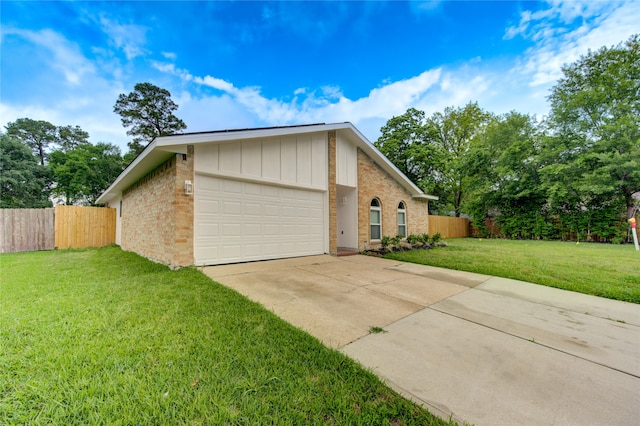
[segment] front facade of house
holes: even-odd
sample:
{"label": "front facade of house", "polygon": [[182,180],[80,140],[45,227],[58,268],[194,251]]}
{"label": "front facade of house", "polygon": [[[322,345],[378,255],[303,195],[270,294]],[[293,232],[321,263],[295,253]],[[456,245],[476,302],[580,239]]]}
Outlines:
{"label": "front facade of house", "polygon": [[339,123],[174,135],[156,138],[127,168],[97,201],[117,209],[116,241],[122,248],[174,267],[194,265],[212,265],[321,254],[337,254],[339,248],[361,250],[378,245],[382,236],[408,235],[428,232],[428,200],[436,198],[423,193],[400,172],[350,123]]}

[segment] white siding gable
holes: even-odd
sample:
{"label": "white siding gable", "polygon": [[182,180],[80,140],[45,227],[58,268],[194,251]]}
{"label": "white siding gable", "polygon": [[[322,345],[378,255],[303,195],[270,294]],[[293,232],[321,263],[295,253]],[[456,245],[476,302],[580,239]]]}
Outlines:
{"label": "white siding gable", "polygon": [[325,132],[258,139],[251,139],[207,144],[203,143],[195,145],[195,172],[201,174],[242,179],[281,185],[322,190],[327,190],[328,184],[328,169],[327,136]]}
{"label": "white siding gable", "polygon": [[337,146],[336,151],[337,159],[336,184],[351,187],[357,187],[357,149],[354,144],[342,137],[337,137]]}

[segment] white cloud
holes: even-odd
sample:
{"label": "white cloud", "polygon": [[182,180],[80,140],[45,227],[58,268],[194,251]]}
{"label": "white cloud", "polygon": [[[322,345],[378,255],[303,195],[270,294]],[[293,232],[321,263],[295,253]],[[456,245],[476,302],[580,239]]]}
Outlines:
{"label": "white cloud", "polygon": [[17,36],[45,49],[47,53],[46,58],[48,67],[61,73],[64,77],[67,83],[74,85],[78,85],[82,83],[85,75],[95,73],[95,68],[93,64],[83,56],[77,45],[69,41],[59,34],[49,29],[34,31],[11,28],[3,28],[3,38],[8,35],[12,35]]}
{"label": "white cloud", "polygon": [[[38,53],[33,63],[34,77],[38,82],[38,88],[29,93],[29,101],[25,101],[20,97],[9,99],[3,95],[0,104],[0,115],[2,119],[2,125],[24,117],[48,121],[55,125],[78,125],[90,134],[91,141],[102,141],[114,143],[125,149],[128,138],[119,118],[112,110],[117,97],[123,90],[121,83],[110,76],[104,76],[104,67],[97,67],[92,60],[84,56],[78,45],[56,32],[48,29],[37,31],[3,28],[4,36],[18,36],[30,49],[34,48]],[[60,78],[58,72],[65,77]]]}
{"label": "white cloud", "polygon": [[[562,75],[561,67],[565,64],[574,62],[590,50],[596,50],[603,46],[612,46],[624,41],[638,30],[638,22],[640,22],[640,9],[635,1],[616,4],[605,2],[577,2],[555,3],[548,9],[532,14],[523,12],[519,30],[508,29],[507,34],[518,33],[534,41],[535,45],[526,51],[522,60],[515,68],[516,72],[530,77],[528,84],[533,87],[549,85],[557,81]],[[568,25],[578,19],[580,23],[572,28]],[[558,25],[558,21],[565,24],[565,26]]]}
{"label": "white cloud", "polygon": [[203,78],[199,77],[195,77],[194,81],[199,84],[205,85],[231,94],[236,95],[241,92],[237,89],[230,83],[224,80],[207,75]]}
{"label": "white cloud", "polygon": [[145,54],[145,28],[132,25],[124,25],[101,15],[100,23],[113,44],[89,49],[98,59],[87,59],[77,44],[52,30],[31,31],[4,27],[3,44],[6,37],[19,37],[37,48],[42,70],[39,75],[51,74],[49,90],[57,92],[57,96],[47,96],[29,106],[18,99],[1,99],[0,112],[4,123],[23,117],[46,120],[58,125],[79,125],[90,133],[92,141],[115,142],[126,151],[126,141],[130,140],[112,108],[119,93],[124,93],[136,81],[149,81],[160,72],[162,85],[171,91],[180,107],[176,114],[188,124],[188,131],[193,131],[324,122],[353,122],[371,141],[379,137],[379,129],[388,119],[414,107],[431,114],[450,106],[460,106],[476,100],[482,108],[499,114],[512,110],[540,115],[548,111],[546,96],[561,74],[561,65],[575,61],[589,50],[617,44],[636,32],[639,19],[638,3],[571,2],[553,3],[539,12],[523,11],[517,24],[505,30],[504,43],[515,37],[524,37],[532,46],[518,57],[494,59],[486,56],[470,58],[464,63],[454,66],[443,64],[397,81],[383,81],[360,98],[348,98],[340,86],[299,87],[291,93],[269,98],[256,86],[239,86],[231,79],[208,75],[199,75],[174,63],[178,56],[172,52],[160,52],[167,62],[149,61],[151,66],[133,76],[133,68],[123,67],[112,51],[114,45],[130,58]]}
{"label": "white cloud", "polygon": [[110,43],[125,53],[127,59],[129,60],[142,55],[146,52],[143,46],[146,44],[146,33],[147,29],[145,27],[133,24],[123,24],[108,18],[102,13],[99,18],[99,23],[103,31],[110,39]]}
{"label": "white cloud", "polygon": [[187,71],[175,68],[172,64],[158,64],[156,69],[179,76],[184,82],[191,82],[221,91],[231,100],[254,117],[254,121],[271,125],[296,124],[305,122],[348,121],[356,122],[375,117],[387,119],[394,115],[403,113],[409,106],[418,102],[424,97],[428,90],[438,83],[441,73],[440,69],[426,71],[417,76],[385,85],[371,90],[367,96],[356,100],[347,99],[342,93],[339,87],[333,86],[320,87],[318,91],[309,91],[305,89],[296,89],[291,102],[263,96],[259,87],[236,87],[231,82],[209,75],[203,77],[193,76]]}

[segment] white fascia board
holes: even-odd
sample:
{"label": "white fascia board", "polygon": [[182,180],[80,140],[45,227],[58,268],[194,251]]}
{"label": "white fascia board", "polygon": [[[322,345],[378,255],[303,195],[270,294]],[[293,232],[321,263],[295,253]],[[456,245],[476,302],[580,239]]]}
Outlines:
{"label": "white fascia board", "polygon": [[327,124],[307,125],[284,127],[264,128],[223,131],[208,132],[189,134],[165,136],[156,138],[158,149],[174,149],[174,147],[183,146],[189,144],[208,143],[273,137],[307,133],[314,133],[349,128],[354,128],[350,123],[335,123],[333,124]]}

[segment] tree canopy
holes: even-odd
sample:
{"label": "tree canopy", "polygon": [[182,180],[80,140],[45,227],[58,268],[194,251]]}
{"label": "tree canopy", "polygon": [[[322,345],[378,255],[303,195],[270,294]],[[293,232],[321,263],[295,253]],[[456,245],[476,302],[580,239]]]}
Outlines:
{"label": "tree canopy", "polygon": [[599,208],[608,206],[618,197],[625,203],[628,218],[633,216],[636,206],[633,194],[640,191],[640,36],[635,35],[623,44],[609,48],[605,47],[581,57],[578,61],[563,67],[563,76],[554,87],[550,96],[551,110],[549,125],[552,131],[545,149],[545,159],[548,164],[543,173],[552,204],[560,208],[569,200],[581,208]]}
{"label": "tree canopy", "polygon": [[21,141],[32,150],[33,153],[38,157],[40,164],[44,166],[48,158],[48,148],[58,141],[58,128],[49,122],[42,120],[35,120],[28,118],[18,118],[15,122],[11,122],[6,125],[7,134],[13,136]]}
{"label": "tree canopy", "polygon": [[0,178],[2,194],[2,207],[35,208],[52,205],[52,201],[73,204],[93,205],[99,196],[115,179],[123,169],[123,163],[119,148],[114,145],[106,143],[93,144],[89,142],[89,134],[78,126],[56,126],[46,121],[21,118],[7,125],[7,134],[2,134],[1,167],[2,174]]}
{"label": "tree canopy", "polygon": [[52,195],[59,198],[67,205],[80,204],[94,205],[98,197],[122,171],[122,159],[119,148],[111,144],[99,143],[94,145],[90,143],[83,143],[68,151],[57,150],[51,153],[50,164],[55,185],[52,191]]}
{"label": "tree canopy", "polygon": [[638,214],[640,193],[640,36],[634,35],[624,43],[590,52],[577,61],[562,68],[563,76],[552,89],[549,97],[551,109],[548,119],[539,121],[534,117],[515,112],[497,116],[483,110],[474,102],[462,108],[450,107],[427,118],[422,110],[410,109],[403,115],[391,118],[381,130],[382,134],[376,145],[395,165],[424,190],[442,198],[435,204],[440,214],[470,215],[481,233],[491,232],[485,227],[485,219],[490,218],[499,226],[501,235],[519,238],[591,238],[595,235],[602,241],[623,241],[629,228],[625,220]]}
{"label": "tree canopy", "polygon": [[435,195],[440,196],[442,208],[446,211],[453,210],[455,216],[461,216],[468,189],[468,171],[464,159],[468,152],[473,141],[481,135],[493,116],[493,115],[481,109],[477,103],[469,103],[463,107],[446,107],[443,113],[437,112],[427,119],[426,126],[427,137],[440,155],[440,160],[434,178],[438,191]]}
{"label": "tree canopy", "polygon": [[173,114],[179,107],[171,98],[171,93],[167,90],[149,83],[137,83],[130,94],[120,94],[114,106],[114,112],[120,115],[123,126],[128,127],[127,134],[135,137],[129,144],[130,152],[126,157],[131,160],[144,149],[144,147],[156,137],[175,133],[186,128],[186,124]]}
{"label": "tree canopy", "polygon": [[0,208],[36,208],[51,207],[52,203],[49,197],[50,173],[47,167],[39,164],[38,157],[34,156],[30,148],[13,136],[6,134],[0,134]]}
{"label": "tree canopy", "polygon": [[429,185],[435,168],[438,163],[438,155],[434,147],[427,142],[424,112],[411,108],[402,115],[390,119],[381,129],[381,135],[374,145],[411,180],[418,185]]}

